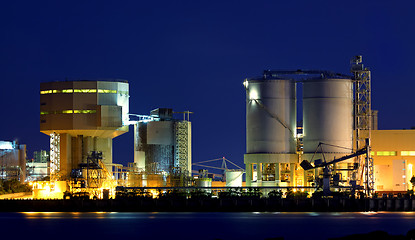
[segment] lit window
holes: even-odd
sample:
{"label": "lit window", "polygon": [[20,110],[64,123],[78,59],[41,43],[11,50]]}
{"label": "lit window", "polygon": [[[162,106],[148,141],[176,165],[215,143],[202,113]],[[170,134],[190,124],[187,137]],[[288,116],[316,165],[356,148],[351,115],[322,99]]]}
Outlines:
{"label": "lit window", "polygon": [[[62,90],[46,90],[40,91],[40,94],[45,95],[43,94],[68,93],[107,93],[111,93],[116,94],[117,92],[117,90],[104,89],[64,89]],[[121,95],[122,94],[128,95],[128,91],[120,91]]]}
{"label": "lit window", "polygon": [[117,93],[117,90],[113,90],[103,89],[98,89],[98,93]]}
{"label": "lit window", "polygon": [[44,112],[40,112],[41,115],[52,114],[87,114],[96,113],[96,110],[62,110],[64,111],[60,111]]}
{"label": "lit window", "polygon": [[401,151],[401,156],[415,156],[415,151]]}
{"label": "lit window", "polygon": [[51,94],[52,92],[52,90],[44,90],[39,92],[41,93],[39,94],[43,94],[41,95],[46,94]]}
{"label": "lit window", "polygon": [[377,156],[397,156],[397,152],[395,151],[378,151],[377,154]]}

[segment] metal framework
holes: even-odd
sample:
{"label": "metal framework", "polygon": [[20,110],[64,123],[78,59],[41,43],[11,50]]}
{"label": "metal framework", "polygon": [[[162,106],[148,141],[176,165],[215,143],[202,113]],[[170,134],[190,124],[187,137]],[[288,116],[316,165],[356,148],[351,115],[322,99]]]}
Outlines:
{"label": "metal framework", "polygon": [[104,183],[112,180],[111,174],[103,163],[102,160],[102,152],[98,152],[92,151],[87,158],[87,162],[79,164],[80,168],[75,170],[72,175],[71,187],[72,193],[81,192],[86,192],[90,195],[98,198],[101,196],[103,187],[107,187]]}
{"label": "metal framework", "polygon": [[50,177],[51,181],[58,180],[58,174],[60,170],[60,135],[54,132],[50,134]]}
{"label": "metal framework", "polygon": [[189,167],[189,156],[188,152],[189,148],[189,122],[187,121],[176,121],[174,124],[175,141],[174,152],[174,166],[182,169],[182,171],[184,170],[188,171]]}
{"label": "metal framework", "polygon": [[[362,61],[362,56],[355,56],[351,61],[351,71],[354,76],[354,90],[355,94],[354,103],[354,118],[355,140],[355,148],[358,149],[365,145],[370,143],[366,143],[366,139],[370,140],[371,136],[372,122],[371,97],[371,73],[369,69],[364,67]],[[373,159],[371,156],[369,146],[368,152],[365,158],[361,157],[358,158],[359,168],[358,174],[359,174],[358,178],[364,183],[367,195],[370,195],[374,189],[374,180]]]}

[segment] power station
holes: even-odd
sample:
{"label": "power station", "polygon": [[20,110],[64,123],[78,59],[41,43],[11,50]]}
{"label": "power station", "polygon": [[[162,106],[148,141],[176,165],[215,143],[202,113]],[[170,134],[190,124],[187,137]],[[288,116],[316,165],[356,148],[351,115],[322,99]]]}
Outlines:
{"label": "power station", "polygon": [[[369,196],[375,191],[401,191],[409,189],[409,179],[412,175],[412,165],[415,161],[415,147],[410,144],[415,138],[415,131],[396,132],[377,130],[377,112],[371,109],[371,82],[370,71],[363,66],[361,56],[357,56],[351,60],[351,76],[322,70],[264,71],[261,77],[246,79],[243,84],[246,95],[246,152],[244,156],[246,182],[242,181],[243,169],[223,157],[222,158],[192,163],[192,130],[189,111],[175,112],[170,108],[156,108],[147,115],[132,114],[129,110],[129,83],[124,80],[82,80],[40,83],[40,131],[50,136],[50,164],[38,162],[49,167],[48,171],[38,171],[38,176],[50,172],[50,181],[34,181],[33,198],[64,198],[69,195],[103,198],[114,197],[116,187],[122,187],[135,194],[140,194],[147,189],[153,188],[152,195],[164,188],[209,188],[209,194],[215,188],[247,187],[261,189],[265,195],[273,189],[303,188],[323,190],[326,195],[331,191],[358,190]],[[113,162],[112,139],[129,131],[129,126],[133,126],[134,161],[125,166]],[[222,160],[222,167],[217,167],[223,174],[210,174],[204,169],[199,170],[197,179],[192,177],[192,166],[209,167],[205,164]],[[16,161],[10,166],[2,166],[7,170],[3,177],[20,174],[11,170],[25,171],[24,166]],[[227,169],[226,162],[233,164],[240,169]],[[219,182],[214,178],[220,175],[223,181]],[[32,173],[36,172],[31,164],[29,168]],[[390,144],[389,138],[399,144]],[[388,174],[393,177],[379,177]],[[34,176],[29,179],[41,179]],[[10,147],[2,151],[7,152]]]}
{"label": "power station", "polygon": [[[150,185],[165,186],[182,185],[187,187],[191,174],[191,125],[189,119],[190,112],[180,112],[184,114],[184,120],[174,119],[172,109],[161,108],[153,110],[149,115],[143,115],[129,114],[129,85],[127,81],[121,80],[80,80],[76,81],[51,82],[41,83],[40,90],[40,131],[50,136],[50,170],[51,186],[45,183],[35,184],[35,196],[39,197],[45,194],[45,187],[59,192],[57,196],[63,192],[69,192],[73,194],[86,194],[98,197],[107,197],[114,194],[115,187],[121,183],[127,186],[146,186]],[[113,163],[112,139],[127,132],[130,125],[134,125],[134,142],[135,147],[134,162],[127,167]],[[129,118],[139,117],[137,121]]]}

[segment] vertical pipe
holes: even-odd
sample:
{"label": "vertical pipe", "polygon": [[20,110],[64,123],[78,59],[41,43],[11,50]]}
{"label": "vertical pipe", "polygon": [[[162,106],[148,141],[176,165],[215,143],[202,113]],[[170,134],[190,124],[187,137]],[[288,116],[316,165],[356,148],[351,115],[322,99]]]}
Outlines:
{"label": "vertical pipe", "polygon": [[253,167],[251,163],[250,163],[246,165],[246,176],[245,174],[246,181],[246,185],[249,186],[251,185],[252,181],[252,169]]}
{"label": "vertical pipe", "polygon": [[281,179],[280,178],[280,163],[275,163],[275,178],[276,186],[280,186]]}
{"label": "vertical pipe", "polygon": [[295,171],[295,164],[291,163],[290,164],[290,184],[291,186],[295,186],[295,173],[294,175]]}
{"label": "vertical pipe", "polygon": [[261,186],[262,184],[262,163],[257,163],[257,186]]}

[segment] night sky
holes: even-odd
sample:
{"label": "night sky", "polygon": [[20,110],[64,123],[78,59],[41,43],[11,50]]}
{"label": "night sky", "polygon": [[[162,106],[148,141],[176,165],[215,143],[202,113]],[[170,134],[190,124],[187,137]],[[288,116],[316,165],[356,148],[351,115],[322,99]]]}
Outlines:
{"label": "night sky", "polygon": [[[1,108],[1,129],[0,140],[17,140],[28,147],[28,157],[32,158],[33,151],[49,148],[49,137],[39,132],[39,83],[49,81],[85,79],[114,78],[128,80],[130,85],[130,113],[148,114],[150,110],[159,107],[167,107],[179,111],[189,110],[195,113],[191,116],[193,136],[193,162],[225,157],[243,166],[243,155],[245,151],[245,93],[242,83],[245,78],[260,76],[265,69],[319,69],[349,74],[349,61],[355,55],[363,55],[364,64],[372,70],[372,108],[379,110],[379,129],[400,129],[415,126],[414,88],[415,48],[415,2],[411,1],[243,1],[194,1],[3,1],[0,6],[0,18],[1,34],[0,40]],[[114,162],[126,164],[133,161],[133,127],[129,133],[114,139]]]}

